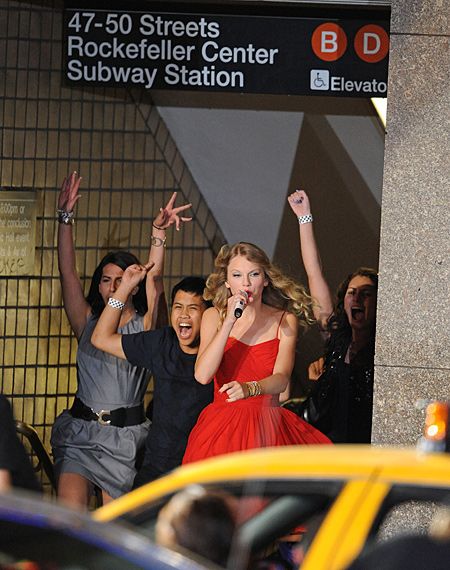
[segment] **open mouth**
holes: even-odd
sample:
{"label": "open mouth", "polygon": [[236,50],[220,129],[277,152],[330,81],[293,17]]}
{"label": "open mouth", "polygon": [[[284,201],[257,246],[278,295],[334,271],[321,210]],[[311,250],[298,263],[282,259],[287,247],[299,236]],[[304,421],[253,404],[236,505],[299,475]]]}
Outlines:
{"label": "open mouth", "polygon": [[191,324],[184,322],[181,323],[180,322],[178,326],[179,330],[179,334],[180,338],[185,339],[189,338],[190,337],[192,332],[192,328]]}
{"label": "open mouth", "polygon": [[364,309],[358,306],[353,306],[355,307],[351,307],[351,312],[352,320],[356,321],[360,321],[364,319]]}

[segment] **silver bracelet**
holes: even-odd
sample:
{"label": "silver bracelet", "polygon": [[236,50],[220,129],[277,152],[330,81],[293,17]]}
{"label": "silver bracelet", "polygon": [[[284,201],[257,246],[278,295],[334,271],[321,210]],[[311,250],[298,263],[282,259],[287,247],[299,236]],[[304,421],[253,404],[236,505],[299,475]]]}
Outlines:
{"label": "silver bracelet", "polygon": [[159,246],[166,247],[166,237],[162,238],[160,238],[156,236],[151,235],[151,245],[157,247],[161,247]]}
{"label": "silver bracelet", "polygon": [[111,297],[108,300],[108,305],[116,309],[123,310],[124,306],[125,308],[125,303],[124,303],[119,300],[118,300]]}
{"label": "silver bracelet", "polygon": [[68,212],[67,211],[62,209],[58,209],[57,212],[57,218],[58,222],[66,225],[70,225],[74,224],[74,211]]}
{"label": "silver bracelet", "polygon": [[299,216],[298,215],[298,220],[299,224],[304,224],[311,223],[313,222],[313,218],[312,214],[305,214],[307,215]]}

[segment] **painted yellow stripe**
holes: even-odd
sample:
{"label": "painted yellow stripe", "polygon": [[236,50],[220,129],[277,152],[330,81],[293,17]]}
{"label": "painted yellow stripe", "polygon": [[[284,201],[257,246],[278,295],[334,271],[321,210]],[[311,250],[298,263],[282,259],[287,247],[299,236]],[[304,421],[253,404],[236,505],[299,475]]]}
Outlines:
{"label": "painted yellow stripe", "polygon": [[302,570],[342,570],[357,556],[362,548],[382,502],[389,491],[390,485],[383,483],[364,481],[352,481],[347,484],[340,494],[324,520],[301,566]]}

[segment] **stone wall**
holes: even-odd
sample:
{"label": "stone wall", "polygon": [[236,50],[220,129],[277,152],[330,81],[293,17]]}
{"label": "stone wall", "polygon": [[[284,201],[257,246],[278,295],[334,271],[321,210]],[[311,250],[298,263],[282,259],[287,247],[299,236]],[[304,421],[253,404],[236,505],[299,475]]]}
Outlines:
{"label": "stone wall", "polygon": [[449,1],[421,0],[393,0],[392,8],[387,127],[382,208],[380,258],[380,283],[378,303],[373,441],[378,444],[414,444],[422,431],[423,414],[414,406],[419,399],[450,399],[450,312],[449,308],[450,258],[450,221],[448,213],[450,197],[450,7]]}

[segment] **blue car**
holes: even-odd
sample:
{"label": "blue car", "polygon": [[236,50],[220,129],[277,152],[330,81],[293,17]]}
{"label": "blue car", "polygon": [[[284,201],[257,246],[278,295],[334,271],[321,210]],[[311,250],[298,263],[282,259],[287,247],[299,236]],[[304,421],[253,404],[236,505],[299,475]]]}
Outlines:
{"label": "blue car", "polygon": [[192,570],[204,570],[209,567],[152,543],[150,539],[127,528],[113,523],[97,523],[87,514],[82,514],[31,494],[12,492],[0,494],[0,569],[5,570],[140,570],[171,570],[175,569]]}

